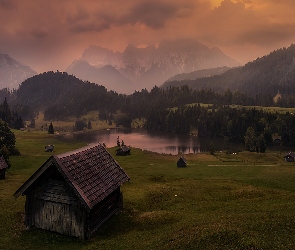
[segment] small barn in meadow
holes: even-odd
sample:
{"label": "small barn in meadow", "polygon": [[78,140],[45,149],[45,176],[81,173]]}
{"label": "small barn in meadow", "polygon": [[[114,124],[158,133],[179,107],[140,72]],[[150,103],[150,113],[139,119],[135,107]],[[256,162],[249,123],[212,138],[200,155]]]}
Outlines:
{"label": "small barn in meadow", "polygon": [[9,167],[9,166],[5,160],[6,159],[2,156],[0,156],[0,179],[5,179],[5,175],[6,171]]}
{"label": "small barn in meadow", "polygon": [[182,155],[177,162],[177,166],[180,167],[186,167],[186,160]]}
{"label": "small barn in meadow", "polygon": [[295,156],[295,154],[291,152],[290,152],[284,156],[284,160],[287,162],[294,162]]}
{"label": "small barn in meadow", "polygon": [[116,155],[123,156],[130,155],[131,148],[125,145],[122,146],[116,150]]}
{"label": "small barn in meadow", "polygon": [[53,152],[54,148],[54,145],[46,145],[45,147],[45,151],[48,152]]}
{"label": "small barn in meadow", "polygon": [[113,157],[109,154],[105,147],[99,143],[95,143],[71,152],[52,156],[14,193],[15,199],[21,195],[26,195],[25,214],[25,224],[28,228],[33,227],[39,228],[81,238],[81,239],[90,238],[97,229],[108,219],[122,208],[123,202],[122,194],[120,190],[120,185],[130,180],[128,176]]}

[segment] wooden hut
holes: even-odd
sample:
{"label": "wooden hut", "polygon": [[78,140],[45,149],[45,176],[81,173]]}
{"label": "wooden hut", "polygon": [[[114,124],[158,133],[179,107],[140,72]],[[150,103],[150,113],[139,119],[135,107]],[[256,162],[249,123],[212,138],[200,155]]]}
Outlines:
{"label": "wooden hut", "polygon": [[120,186],[124,183],[130,180],[128,176],[114,159],[107,151],[104,146],[99,144],[92,144],[77,150],[58,155],[51,156],[14,194],[15,199],[21,195],[26,195],[25,213],[25,224],[28,228],[33,227],[44,229],[84,239],[90,238],[97,229],[109,218],[122,208],[123,200]]}
{"label": "wooden hut", "polygon": [[177,162],[177,166],[180,167],[186,167],[186,160],[182,155]]}
{"label": "wooden hut", "polygon": [[9,167],[3,156],[0,156],[0,179],[5,179],[5,175],[6,171]]}
{"label": "wooden hut", "polygon": [[295,156],[295,154],[291,152],[290,152],[284,156],[284,160],[287,162],[294,162]]}
{"label": "wooden hut", "polygon": [[122,156],[129,155],[130,155],[131,148],[125,145],[122,146],[116,150],[116,155]]}
{"label": "wooden hut", "polygon": [[53,152],[54,148],[54,145],[46,145],[45,148],[45,152]]}

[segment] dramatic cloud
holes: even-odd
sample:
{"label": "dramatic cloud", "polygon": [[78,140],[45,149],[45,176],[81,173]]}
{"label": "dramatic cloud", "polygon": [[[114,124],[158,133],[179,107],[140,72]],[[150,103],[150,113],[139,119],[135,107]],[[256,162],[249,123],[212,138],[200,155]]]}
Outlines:
{"label": "dramatic cloud", "polygon": [[0,9],[6,9],[11,10],[9,9],[14,9],[16,8],[16,4],[13,3],[15,2],[8,0],[0,0]]}
{"label": "dramatic cloud", "polygon": [[162,28],[164,27],[167,20],[171,19],[176,17],[178,12],[178,6],[174,5],[174,4],[162,2],[161,1],[153,2],[147,1],[145,2],[140,2],[131,8],[130,12],[124,17],[122,19],[123,22],[126,23],[134,24],[138,22],[155,29]]}
{"label": "dramatic cloud", "polygon": [[0,53],[7,53],[16,59],[30,66],[39,72],[58,69],[63,70],[75,59],[79,58],[84,50],[91,45],[99,45],[114,50],[123,50],[129,42],[136,45],[143,44],[157,44],[165,38],[196,38],[202,43],[210,47],[218,47],[227,54],[243,63],[257,58],[283,46],[288,47],[295,39],[295,0],[182,0],[126,0],[119,4],[117,0],[33,0],[0,0]]}

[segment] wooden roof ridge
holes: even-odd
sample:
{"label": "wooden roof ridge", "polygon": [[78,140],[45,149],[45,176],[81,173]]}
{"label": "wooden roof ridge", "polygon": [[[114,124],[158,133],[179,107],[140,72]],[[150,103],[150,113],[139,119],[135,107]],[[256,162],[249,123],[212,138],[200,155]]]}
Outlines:
{"label": "wooden roof ridge", "polygon": [[59,158],[59,159],[73,155],[79,153],[88,149],[90,149],[96,146],[101,146],[103,147],[101,143],[97,142],[99,143],[91,143],[83,147],[70,151],[66,152],[56,155],[55,156]]}
{"label": "wooden roof ridge", "polygon": [[293,152],[288,152],[290,153],[286,153],[285,156],[286,157],[287,156],[291,156],[295,158],[295,153]]}
{"label": "wooden roof ridge", "polygon": [[93,208],[96,204],[102,200],[113,191],[121,185],[130,179],[118,163],[105,148],[104,146],[99,143],[93,143],[81,148],[61,154],[52,156],[25,182],[14,194],[15,198],[19,197],[23,193],[52,165],[54,165],[64,178],[67,183],[71,186],[76,194],[89,209]]}

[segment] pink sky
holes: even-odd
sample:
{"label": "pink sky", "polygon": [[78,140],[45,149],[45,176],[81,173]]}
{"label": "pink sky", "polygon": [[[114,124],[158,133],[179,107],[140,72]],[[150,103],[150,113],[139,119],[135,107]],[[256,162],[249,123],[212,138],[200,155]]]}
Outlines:
{"label": "pink sky", "polygon": [[295,0],[289,0],[136,0],[31,0],[0,0],[0,53],[6,53],[40,73],[46,71],[64,71],[73,60],[79,59],[83,51],[91,45],[98,45],[116,51],[123,51],[129,43],[141,46],[152,44],[157,45],[163,38],[195,38],[200,42],[209,47],[218,47],[227,54],[243,64],[256,58],[267,54],[276,49],[283,47],[289,47],[295,40]]}

